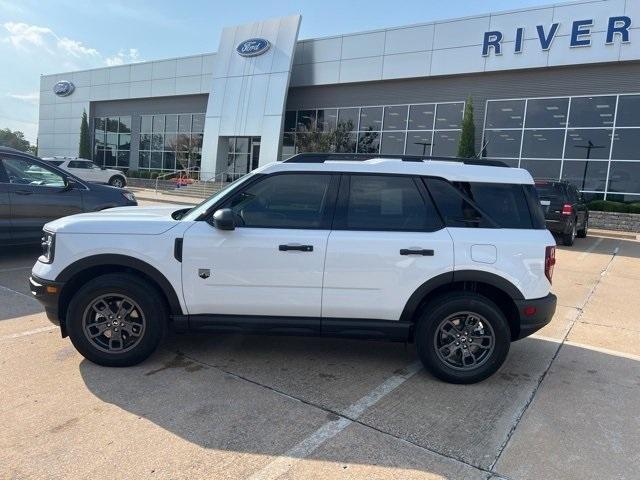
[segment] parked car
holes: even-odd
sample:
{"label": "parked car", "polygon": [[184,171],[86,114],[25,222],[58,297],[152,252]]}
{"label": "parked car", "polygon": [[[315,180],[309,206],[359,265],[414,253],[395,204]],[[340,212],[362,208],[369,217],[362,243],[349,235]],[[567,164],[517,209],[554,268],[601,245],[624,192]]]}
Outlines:
{"label": "parked car", "polygon": [[315,335],[416,342],[421,361],[437,377],[453,383],[475,383],[494,373],[506,359],[511,341],[526,337],[551,321],[557,298],[549,292],[555,260],[555,240],[546,228],[530,173],[520,169],[477,165],[472,161],[426,161],[409,157],[397,158],[305,154],[258,168],[192,209],[170,206],[128,209],[69,217],[45,225],[43,252],[33,268],[30,282],[32,294],[42,302],[49,317],[85,358],[104,366],[130,366],[145,360],[158,346],[167,327],[183,331]]}
{"label": "parked car", "polygon": [[125,187],[127,183],[126,175],[122,171],[98,166],[93,161],[81,158],[65,157],[44,157],[43,160],[51,163],[58,167],[71,173],[81,179],[89,182],[107,184],[119,188]]}
{"label": "parked car", "polygon": [[5,147],[0,147],[0,244],[5,245],[32,243],[40,243],[42,236],[42,228],[46,223],[62,217],[84,212],[94,212],[112,207],[137,205],[134,194],[125,190],[86,182],[48,162],[43,161],[29,154]]}
{"label": "parked car", "polygon": [[573,245],[576,237],[585,238],[588,232],[589,212],[587,204],[581,192],[573,185],[565,181],[536,181],[536,187],[545,218],[547,228],[553,233],[559,235],[564,245],[569,246]]}

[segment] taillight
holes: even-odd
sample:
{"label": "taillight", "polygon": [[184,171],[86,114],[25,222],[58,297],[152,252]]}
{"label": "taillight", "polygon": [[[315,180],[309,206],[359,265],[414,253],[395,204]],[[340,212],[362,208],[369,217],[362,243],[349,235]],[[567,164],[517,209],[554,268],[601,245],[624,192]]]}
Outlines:
{"label": "taillight", "polygon": [[562,215],[573,215],[573,209],[572,205],[568,204],[564,204],[562,210]]}
{"label": "taillight", "polygon": [[551,284],[554,270],[554,266],[556,262],[556,255],[555,257],[556,247],[554,246],[547,246],[545,252],[545,275]]}

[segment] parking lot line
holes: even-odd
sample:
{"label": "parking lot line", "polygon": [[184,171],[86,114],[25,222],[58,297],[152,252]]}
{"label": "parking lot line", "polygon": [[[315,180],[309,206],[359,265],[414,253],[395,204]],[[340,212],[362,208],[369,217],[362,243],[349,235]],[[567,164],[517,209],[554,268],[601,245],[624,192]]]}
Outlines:
{"label": "parking lot line", "polygon": [[3,273],[17,271],[26,270],[30,270],[33,268],[30,264],[30,266],[18,267],[13,267],[4,269],[0,269],[0,273]]}
{"label": "parking lot line", "polygon": [[582,260],[584,259],[591,253],[601,244],[604,239],[600,237],[587,249],[578,257],[578,260]]}
{"label": "parking lot line", "polygon": [[36,334],[50,331],[58,328],[60,328],[54,325],[43,327],[35,329],[17,333],[4,336],[0,337],[0,341],[5,340],[13,339]]}
{"label": "parking lot line", "polygon": [[29,295],[23,293],[4,286],[0,285],[0,290],[2,290],[15,294],[19,295],[25,298],[28,298],[32,300],[37,302],[37,300],[33,297]]}
{"label": "parking lot line", "polygon": [[351,405],[340,415],[334,420],[325,423],[309,436],[250,477],[253,480],[264,480],[278,478],[292,468],[296,462],[307,457],[326,441],[334,437],[350,425],[369,408],[376,404],[383,398],[417,373],[421,368],[421,364],[417,362],[406,367],[404,372],[391,376],[359,400]]}

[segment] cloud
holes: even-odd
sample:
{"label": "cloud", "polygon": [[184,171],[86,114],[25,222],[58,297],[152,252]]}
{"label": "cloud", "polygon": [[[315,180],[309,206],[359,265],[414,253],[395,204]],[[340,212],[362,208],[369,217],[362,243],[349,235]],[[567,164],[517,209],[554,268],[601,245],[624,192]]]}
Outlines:
{"label": "cloud", "polygon": [[37,105],[39,101],[39,91],[35,91],[24,94],[7,93],[8,97],[32,104]]}
{"label": "cloud", "polygon": [[10,44],[18,50],[29,51],[34,49],[45,52],[59,60],[60,64],[71,69],[78,69],[95,67],[102,64],[110,66],[141,61],[138,49],[120,50],[117,54],[106,57],[96,49],[85,45],[81,41],[58,35],[50,28],[18,22],[7,22],[2,25],[9,35],[0,39],[2,42]]}
{"label": "cloud", "polygon": [[134,63],[142,61],[140,57],[138,49],[131,48],[127,50],[129,51],[121,50],[115,55],[106,58],[104,63],[108,66],[113,66],[122,65],[126,63]]}

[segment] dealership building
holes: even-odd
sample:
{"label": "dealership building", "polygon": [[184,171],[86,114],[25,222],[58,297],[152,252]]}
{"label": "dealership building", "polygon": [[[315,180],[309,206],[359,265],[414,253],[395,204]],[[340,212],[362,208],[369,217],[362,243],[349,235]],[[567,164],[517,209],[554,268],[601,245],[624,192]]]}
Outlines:
{"label": "dealership building", "polygon": [[640,0],[589,0],[312,39],[298,39],[301,17],[296,15],[222,29],[218,51],[214,53],[41,76],[38,146],[41,155],[77,155],[82,111],[89,115],[94,162],[134,170],[169,171],[180,169],[199,170],[202,178],[239,176],[260,165],[285,158],[297,152],[322,148],[346,152],[456,156],[465,101],[473,100],[477,150],[484,157],[528,169],[536,179],[569,179],[589,197],[625,201],[640,201]]}

